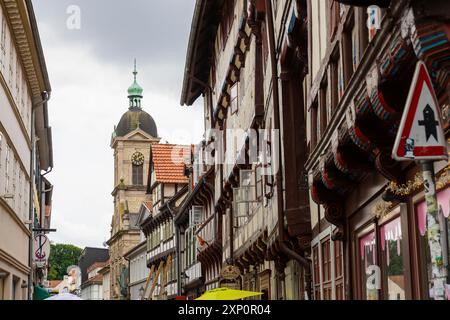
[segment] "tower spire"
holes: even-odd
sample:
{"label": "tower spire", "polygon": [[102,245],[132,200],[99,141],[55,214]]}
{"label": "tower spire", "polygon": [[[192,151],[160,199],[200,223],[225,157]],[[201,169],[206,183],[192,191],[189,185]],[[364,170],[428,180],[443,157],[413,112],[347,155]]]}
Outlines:
{"label": "tower spire", "polygon": [[138,74],[137,70],[136,57],[134,60],[134,68],[133,73],[134,81],[132,85],[128,88],[129,108],[130,109],[136,108],[141,109],[141,102],[143,90],[139,85],[137,82],[137,74]]}
{"label": "tower spire", "polygon": [[133,73],[134,77],[134,81],[136,84],[136,77],[138,73],[137,71],[136,62],[136,57],[134,60],[134,69]]}

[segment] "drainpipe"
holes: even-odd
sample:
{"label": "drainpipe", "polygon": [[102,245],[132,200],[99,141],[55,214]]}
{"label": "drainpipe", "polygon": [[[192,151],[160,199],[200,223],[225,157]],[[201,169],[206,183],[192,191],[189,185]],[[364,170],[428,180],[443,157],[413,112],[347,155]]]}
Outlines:
{"label": "drainpipe", "polygon": [[34,206],[33,200],[34,194],[35,170],[35,161],[34,163],[36,149],[35,144],[36,144],[35,139],[36,139],[35,132],[35,113],[37,108],[43,105],[49,101],[50,97],[50,93],[44,90],[41,94],[41,101],[32,104],[31,121],[31,145],[30,174],[29,204],[29,222],[30,220],[29,228],[30,232],[29,247],[28,262],[31,270],[28,276],[28,299],[31,300],[33,299],[32,293],[33,271],[32,265],[33,263],[33,251],[34,231],[33,233],[34,225]]}
{"label": "drainpipe", "polygon": [[[278,140],[279,146],[278,150],[279,166],[276,175],[277,201],[278,218],[279,248],[286,256],[297,261],[302,266],[305,268],[306,274],[310,274],[310,264],[309,260],[303,257],[287,246],[285,242],[284,213],[284,200],[282,186],[282,174],[283,170],[282,159],[282,138],[280,133],[279,136]],[[272,80],[273,103],[274,111],[274,126],[276,130],[281,130],[280,120],[279,89],[278,86],[278,74],[276,56],[275,37],[272,4],[272,0],[265,0],[266,8],[266,23],[268,32],[269,50],[271,64]],[[308,283],[308,298],[311,298],[311,287]]]}

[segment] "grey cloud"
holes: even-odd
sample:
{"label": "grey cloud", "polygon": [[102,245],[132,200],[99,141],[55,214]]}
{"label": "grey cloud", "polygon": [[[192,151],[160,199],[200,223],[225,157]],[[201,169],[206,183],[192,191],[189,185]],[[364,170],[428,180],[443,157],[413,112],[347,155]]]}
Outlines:
{"label": "grey cloud", "polygon": [[[104,0],[33,0],[34,5],[39,24],[43,23],[51,27],[56,37],[48,40],[79,44],[89,46],[97,57],[103,61],[122,66],[132,70],[132,58],[137,58],[141,77],[154,78],[156,89],[178,96],[180,92],[186,50],[195,0],[132,0],[126,1]],[[81,10],[81,30],[71,30],[66,27],[66,22],[70,15],[65,12],[70,5],[77,5]]]}

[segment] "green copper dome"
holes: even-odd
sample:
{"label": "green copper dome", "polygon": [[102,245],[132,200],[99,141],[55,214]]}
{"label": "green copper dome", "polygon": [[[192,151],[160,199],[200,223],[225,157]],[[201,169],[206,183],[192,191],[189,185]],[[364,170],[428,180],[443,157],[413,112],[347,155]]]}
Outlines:
{"label": "green copper dome", "polygon": [[133,84],[129,87],[128,92],[128,96],[131,97],[142,97],[143,89],[137,82],[136,79],[137,73],[138,73],[136,69],[136,61],[135,63],[135,68],[133,73],[134,75],[134,80]]}
{"label": "green copper dome", "polygon": [[155,122],[153,118],[146,112],[142,109],[141,104],[143,89],[137,84],[136,77],[137,73],[136,68],[136,62],[135,60],[134,73],[134,82],[128,90],[129,105],[129,109],[121,118],[113,133],[113,137],[123,137],[135,130],[139,128],[153,137],[158,137],[157,127]]}

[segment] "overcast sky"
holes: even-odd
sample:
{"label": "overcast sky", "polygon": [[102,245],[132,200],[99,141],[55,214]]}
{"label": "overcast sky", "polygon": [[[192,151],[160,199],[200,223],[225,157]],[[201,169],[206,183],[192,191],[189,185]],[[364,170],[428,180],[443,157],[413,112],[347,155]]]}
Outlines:
{"label": "overcast sky", "polygon": [[[144,89],[143,108],[155,119],[162,142],[179,143],[199,143],[203,131],[202,108],[199,103],[192,107],[181,107],[179,103],[187,44],[195,0],[35,0],[34,5],[52,89],[51,99],[49,103],[49,119],[53,133],[54,170],[48,177],[55,186],[53,198],[52,227],[57,228],[57,232],[51,235],[51,240],[58,243],[70,243],[81,247],[88,246],[101,247],[104,241],[108,239],[113,211],[113,152],[110,146],[111,133],[123,113],[128,109],[127,89],[132,83],[133,59],[137,58],[138,72],[138,82]],[[67,11],[72,4],[81,9],[81,29],[69,29],[66,21],[72,17]]]}

